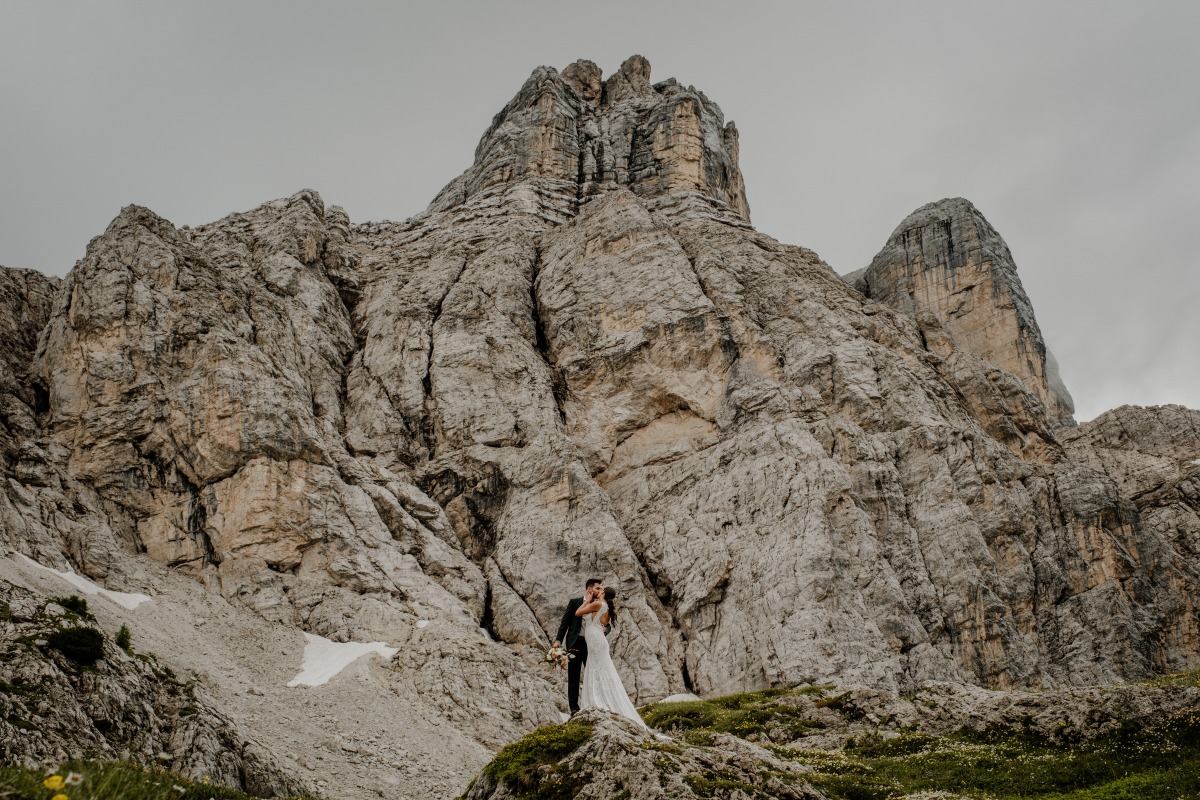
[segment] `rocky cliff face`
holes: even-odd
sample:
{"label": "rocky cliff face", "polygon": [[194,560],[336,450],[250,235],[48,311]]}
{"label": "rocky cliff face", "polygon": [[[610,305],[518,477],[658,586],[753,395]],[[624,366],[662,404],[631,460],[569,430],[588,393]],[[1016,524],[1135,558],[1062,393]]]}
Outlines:
{"label": "rocky cliff face", "polygon": [[1107,474],[1136,508],[1140,523],[1161,544],[1156,554],[1146,554],[1158,563],[1154,566],[1161,589],[1158,602],[1171,633],[1161,638],[1161,645],[1169,661],[1184,663],[1183,653],[1194,653],[1200,645],[1200,628],[1197,624],[1196,599],[1200,594],[1200,411],[1172,405],[1149,408],[1122,406],[1065,433],[1064,444],[1072,458]]}
{"label": "rocky cliff face", "polygon": [[1073,402],[1047,349],[1007,244],[976,208],[967,199],[945,199],[917,209],[900,224],[867,268],[850,276],[854,286],[869,297],[916,316],[922,313],[932,314],[960,347],[1017,377],[1045,404],[1047,417],[1054,424],[1072,424]]}
{"label": "rocky cliff face", "polygon": [[550,67],[537,68],[519,92],[495,118],[477,147],[474,166],[442,191],[430,208],[444,212],[479,196],[504,195],[515,186],[537,184],[542,191],[509,198],[509,205],[537,207],[539,194],[552,205],[584,199],[618,187],[626,187],[642,198],[695,191],[715,199],[748,221],[749,209],[738,163],[739,151],[738,133],[734,123],[725,124],[720,108],[692,86],[685,88],[672,79],[656,84],[650,84],[650,63],[637,54],[624,62],[616,74],[603,81],[601,69],[591,61],[577,61],[559,73]]}
{"label": "rocky cliff face", "polygon": [[[57,567],[66,563],[117,588],[139,588],[130,553],[186,575],[270,620],[339,640],[386,641],[401,648],[391,670],[440,720],[493,748],[558,715],[563,689],[535,665],[565,601],[593,574],[619,588],[624,611],[612,648],[629,690],[642,702],[685,689],[707,694],[835,679],[906,691],[930,679],[999,687],[1041,687],[1112,681],[1197,665],[1196,554],[1178,543],[1196,534],[1189,517],[1154,525],[1109,465],[1124,445],[1064,444],[1040,344],[1025,297],[997,264],[1008,250],[978,216],[971,234],[900,238],[880,255],[874,287],[885,285],[890,251],[930,268],[911,272],[931,298],[971,283],[971,316],[938,316],[936,303],[900,312],[851,288],[811,251],[778,243],[751,228],[737,161],[736,131],[701,93],[671,81],[651,85],[646,61],[636,56],[605,82],[590,61],[536,72],[483,136],[474,165],[410,221],[354,224],[310,190],[195,229],[179,229],[143,207],[125,208],[60,286],[4,296],[17,366],[31,376],[15,452],[0,510],[5,546]],[[1011,332],[1004,348],[985,350],[956,326],[960,318]],[[1165,480],[1189,492],[1178,458]]]}
{"label": "rocky cliff face", "polygon": [[36,443],[40,432],[36,417],[39,412],[44,412],[47,398],[31,378],[31,365],[39,334],[48,321],[53,296],[61,282],[29,270],[0,268],[0,341],[4,343],[0,351],[0,468],[5,474],[16,469],[28,481],[32,478],[33,464],[38,458]]}
{"label": "rocky cliff face", "polygon": [[108,634],[97,646],[97,661],[81,665],[77,654],[70,658],[54,646],[55,633],[84,629],[99,630],[88,612],[75,613],[24,588],[0,582],[0,632],[5,646],[0,671],[0,758],[5,763],[33,768],[84,756],[123,760],[166,768],[187,777],[245,790],[259,796],[295,795],[312,789],[287,773],[267,749],[248,739],[242,730],[216,707],[213,699],[201,686],[178,680],[169,667],[161,666],[152,658],[119,649]]}

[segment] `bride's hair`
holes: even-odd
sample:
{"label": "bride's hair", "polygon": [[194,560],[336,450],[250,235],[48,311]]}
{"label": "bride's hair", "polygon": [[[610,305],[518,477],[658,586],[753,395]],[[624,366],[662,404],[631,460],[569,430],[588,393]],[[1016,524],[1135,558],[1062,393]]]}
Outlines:
{"label": "bride's hair", "polygon": [[608,604],[609,624],[615,626],[617,617],[617,607],[615,601],[617,594],[616,589],[612,587],[606,587],[604,593],[605,600]]}

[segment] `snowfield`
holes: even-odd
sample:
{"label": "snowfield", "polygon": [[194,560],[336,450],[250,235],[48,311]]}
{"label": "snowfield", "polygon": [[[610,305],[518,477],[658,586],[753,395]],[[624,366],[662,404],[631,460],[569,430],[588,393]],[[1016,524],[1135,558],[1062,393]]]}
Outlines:
{"label": "snowfield", "polygon": [[398,648],[389,648],[383,642],[361,643],[354,642],[340,643],[309,633],[304,633],[307,643],[305,648],[301,671],[296,677],[287,683],[288,688],[302,685],[317,686],[324,684],[350,664],[362,656],[371,653],[378,653],[385,661],[390,659],[398,652]]}

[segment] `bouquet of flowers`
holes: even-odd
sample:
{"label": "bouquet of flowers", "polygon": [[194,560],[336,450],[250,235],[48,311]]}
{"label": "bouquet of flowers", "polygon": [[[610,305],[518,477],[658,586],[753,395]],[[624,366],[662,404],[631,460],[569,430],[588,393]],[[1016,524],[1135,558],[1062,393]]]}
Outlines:
{"label": "bouquet of flowers", "polygon": [[561,645],[555,645],[549,649],[544,658],[545,663],[558,669],[566,669],[569,664],[569,660],[576,656],[568,651]]}

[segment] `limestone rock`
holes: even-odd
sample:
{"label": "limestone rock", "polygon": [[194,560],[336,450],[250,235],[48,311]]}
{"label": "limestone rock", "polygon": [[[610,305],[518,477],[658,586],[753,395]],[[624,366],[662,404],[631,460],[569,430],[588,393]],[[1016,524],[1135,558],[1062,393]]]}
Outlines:
{"label": "limestone rock", "polygon": [[220,710],[201,686],[182,683],[152,658],[137,658],[114,645],[111,630],[104,637],[101,659],[85,670],[46,643],[55,631],[96,624],[7,581],[0,584],[0,639],[6,654],[0,665],[0,761],[35,768],[88,754],[96,758],[129,760],[147,766],[160,766],[194,780],[205,779],[262,797],[312,793],[314,789],[287,773],[270,753],[249,738]]}
{"label": "limestone rock", "polygon": [[916,731],[941,736],[959,731],[1004,731],[1036,736],[1050,742],[1067,744],[1085,742],[1123,727],[1130,729],[1152,728],[1200,708],[1200,690],[1194,686],[1129,684],[1103,687],[1081,687],[1037,692],[1019,691],[989,691],[970,685],[929,682],[918,688],[912,695],[904,696],[861,686],[832,687],[806,694],[784,696],[777,701],[819,723],[810,733],[789,743],[792,748],[842,750],[848,737],[912,733]]}
{"label": "limestone rock", "polygon": [[1106,473],[1120,488],[1121,494],[1132,502],[1142,527],[1153,532],[1156,547],[1140,557],[1158,565],[1153,573],[1159,586],[1154,591],[1166,623],[1156,645],[1156,659],[1168,669],[1182,669],[1193,662],[1190,655],[1200,644],[1200,630],[1194,610],[1195,599],[1200,591],[1200,411],[1170,405],[1157,407],[1123,406],[1101,415],[1064,435],[1066,450],[1074,458]]}
{"label": "limestone rock", "polygon": [[[5,345],[0,357],[0,391],[10,394],[31,408],[44,405],[45,398],[38,398],[35,386],[31,385],[29,368],[37,345],[37,337],[48,321],[54,295],[61,285],[61,280],[31,270],[0,267],[0,339]],[[5,413],[12,413],[6,405]]]}
{"label": "limestone rock", "polygon": [[[1200,665],[1194,470],[1172,438],[1191,412],[1162,413],[1123,439],[1103,424],[1066,432],[1035,323],[1001,240],[972,209],[954,205],[944,225],[937,205],[885,247],[873,285],[915,297],[907,312],[850,287],[810,250],[778,243],[750,227],[737,162],[737,133],[703,94],[672,81],[651,84],[646,60],[634,56],[606,81],[591,62],[538,69],[483,136],[474,165],[412,220],[357,224],[309,190],[194,229],[180,229],[142,207],[123,210],[59,288],[15,289],[1,307],[14,367],[30,377],[8,421],[0,515],[2,546],[121,588],[156,570],[176,570],[269,620],[335,639],[403,644],[391,668],[433,718],[494,749],[564,709],[563,687],[538,662],[565,604],[593,574],[619,589],[621,610],[611,648],[628,690],[641,703],[684,691],[704,695],[810,682],[853,682],[882,691],[914,691],[925,681],[1036,689],[1111,682]],[[990,351],[970,336],[994,328],[1012,335]],[[939,304],[965,285],[954,316]]]}
{"label": "limestone rock", "polygon": [[80,485],[62,469],[63,451],[46,436],[42,426],[49,411],[49,398],[45,383],[32,364],[39,336],[50,320],[56,296],[62,291],[63,282],[32,271],[0,268],[0,547],[16,549],[47,563],[66,564],[65,553],[103,575],[111,571],[118,576],[127,571],[106,515],[92,489]]}
{"label": "limestone rock", "polygon": [[12,470],[21,475],[24,483],[46,480],[37,441],[39,430],[36,414],[44,413],[47,399],[43,390],[33,378],[30,367],[40,331],[48,322],[53,296],[61,282],[57,279],[48,278],[35,271],[0,267],[0,384],[0,474]]}
{"label": "limestone rock", "polygon": [[[588,726],[591,734],[572,753],[517,774],[510,768],[513,752],[502,753],[474,781],[464,797],[477,800],[531,795],[536,781],[542,794],[556,792],[582,798],[626,797],[632,799],[709,797],[724,787],[738,796],[823,799],[826,795],[812,785],[837,787],[840,796],[857,796],[862,789],[837,781],[836,776],[854,776],[870,762],[873,743],[903,737],[912,750],[891,749],[890,758],[921,751],[925,759],[946,758],[965,749],[975,759],[988,751],[962,741],[976,732],[989,742],[1008,735],[1019,741],[1040,742],[1039,758],[1073,758],[1080,747],[1107,735],[1124,739],[1163,727],[1187,730],[1187,720],[1200,709],[1200,688],[1183,685],[1098,687],[1039,692],[990,691],[966,685],[927,683],[907,697],[864,687],[807,687],[750,702],[751,713],[745,713],[745,697],[716,698],[707,709],[680,709],[677,719],[691,719],[688,729],[648,732],[607,713],[589,709],[572,719],[572,727]],[[717,706],[742,712],[746,739],[706,728],[702,722]],[[513,747],[528,754],[534,742],[567,742],[572,729],[567,727],[537,732]],[[931,791],[906,796],[951,797],[946,791]],[[661,706],[650,709],[650,717],[664,710]],[[958,783],[963,791],[979,787]],[[883,772],[866,773],[877,781]],[[971,778],[958,774],[955,783]],[[855,743],[870,749],[857,752]],[[949,741],[932,738],[953,735]]]}
{"label": "limestone rock", "polygon": [[1192,472],[1200,458],[1200,412],[1177,405],[1154,407],[1123,406],[1107,412],[1063,435],[1064,444],[1074,457],[1108,473],[1119,485],[1124,496],[1135,498],[1159,490]]}
{"label": "limestone rock", "polygon": [[551,67],[538,67],[515,97],[495,118],[477,147],[474,166],[440,192],[430,210],[445,211],[462,205],[470,199],[521,182],[535,182],[544,193],[558,196],[570,207],[584,197],[619,186],[627,187],[640,196],[651,197],[690,190],[715,198],[748,220],[750,212],[738,163],[738,133],[733,123],[726,125],[719,107],[692,87],[684,88],[673,79],[651,86],[649,61],[637,54],[624,62],[618,72],[602,83],[600,70],[592,61],[577,61],[559,73]]}
{"label": "limestone rock", "polygon": [[[617,796],[632,800],[685,799],[711,797],[711,785],[719,781],[726,786],[736,786],[734,796],[747,796],[745,789],[761,790],[763,796],[785,800],[825,800],[825,795],[803,782],[808,768],[789,762],[760,747],[728,735],[721,735],[713,747],[687,747],[670,740],[658,740],[626,720],[590,709],[573,718],[573,723],[590,726],[591,733],[585,744],[558,763],[549,765],[560,777],[547,779],[548,787],[561,788],[580,800],[601,800]],[[464,800],[496,800],[526,796],[530,793],[484,774],[477,777],[464,796]],[[696,781],[698,776],[709,780]]]}
{"label": "limestone rock", "polygon": [[[342,212],[326,211],[319,195],[305,192],[196,229],[180,230],[144,209],[126,208],[71,274],[42,337],[36,365],[50,387],[50,435],[71,475],[88,486],[126,547],[193,575],[266,617],[338,640],[391,640],[423,618],[446,621],[424,636],[434,642],[431,659],[444,647],[460,648],[464,636],[476,644],[461,653],[465,682],[479,670],[521,673],[525,663],[500,643],[478,644],[489,586],[479,566],[462,553],[446,513],[406,475],[353,458],[344,438],[347,367],[357,345],[343,296],[357,297],[363,290]],[[530,722],[553,718],[556,694],[544,677],[532,678],[516,711],[508,691],[476,693],[491,699],[465,717],[465,724],[501,735],[526,712]],[[79,567],[99,578],[108,573],[85,561]],[[410,660],[418,670],[427,662],[414,654]]]}
{"label": "limestone rock", "polygon": [[920,311],[930,312],[952,336],[957,346],[1020,378],[1044,403],[1051,423],[1072,425],[1073,402],[1046,347],[1007,244],[970,201],[955,197],[920,207],[900,223],[869,267],[847,278],[867,296],[913,315]]}

